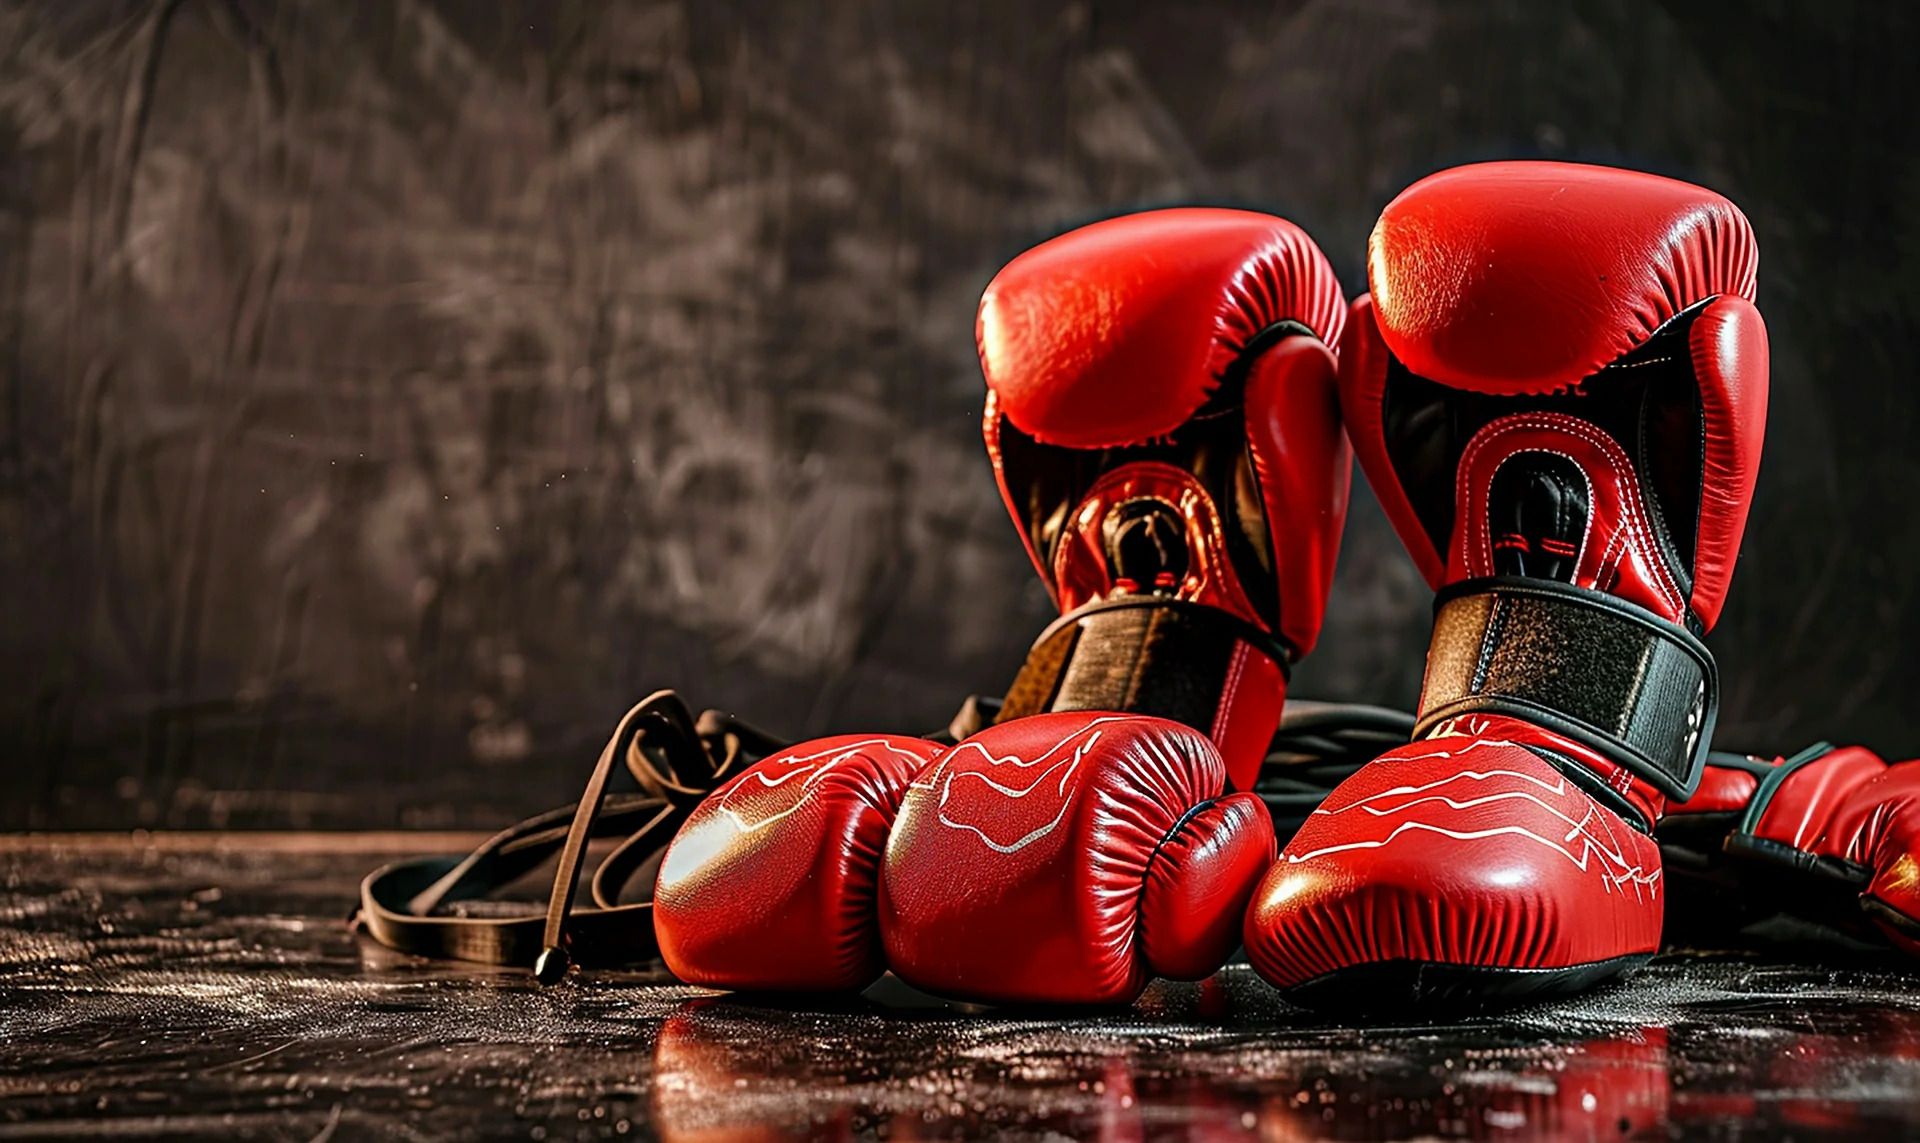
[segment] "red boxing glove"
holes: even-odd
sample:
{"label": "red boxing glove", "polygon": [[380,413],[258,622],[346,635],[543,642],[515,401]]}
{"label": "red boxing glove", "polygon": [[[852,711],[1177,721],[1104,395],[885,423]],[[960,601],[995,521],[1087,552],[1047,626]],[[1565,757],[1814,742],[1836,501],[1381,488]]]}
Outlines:
{"label": "red boxing glove", "polygon": [[1784,760],[1730,759],[1717,753],[1694,797],[1671,810],[1676,833],[1701,833],[1689,825],[1727,822],[1720,847],[1737,875],[1732,888],[1764,909],[1789,912],[1868,939],[1878,936],[1911,955],[1920,955],[1920,760],[1889,764],[1867,748],[1821,743]]}
{"label": "red boxing glove", "polygon": [[913,775],[946,748],[928,740],[893,735],[849,735],[805,742],[754,763],[703,801],[676,834],[661,862],[654,898],[654,927],[663,960],[673,973],[688,983],[717,988],[765,991],[834,991],[863,989],[885,970],[874,909],[879,863],[899,804]]}
{"label": "red boxing glove", "polygon": [[953,998],[990,1002],[1113,1004],[1133,1001],[1152,975],[1195,980],[1215,972],[1236,947],[1248,898],[1274,856],[1274,836],[1265,806],[1253,793],[1224,794],[1225,766],[1211,741],[1186,726],[1159,718],[1095,713],[1042,714],[987,728],[953,748],[914,780],[887,845],[881,882],[880,921],[888,961],[896,975],[916,987]]}
{"label": "red boxing glove", "polygon": [[989,393],[983,422],[987,446],[1007,506],[1062,616],[1035,643],[997,718],[1002,722],[1044,711],[1132,711],[1170,718],[1208,734],[1224,755],[1230,787],[1250,790],[1278,721],[1290,662],[1310,651],[1320,627],[1345,514],[1351,463],[1339,422],[1333,352],[1345,320],[1345,305],[1330,266],[1306,234],[1281,218],[1230,209],[1170,209],[1125,216],[1078,229],[1028,251],[999,272],[982,299],[976,334]]}
{"label": "red boxing glove", "polygon": [[1356,301],[1341,356],[1341,406],[1356,453],[1401,539],[1439,596],[1415,741],[1376,760],[1340,786],[1290,843],[1257,895],[1246,929],[1254,967],[1303,1003],[1372,1007],[1425,1000],[1480,1005],[1580,987],[1640,963],[1659,946],[1663,904],[1659,851],[1649,835],[1670,798],[1686,798],[1700,777],[1718,698],[1714,662],[1698,638],[1718,617],[1744,526],[1764,432],[1767,343],[1753,297],[1756,250],[1746,219],[1721,195],[1657,176],[1571,164],[1515,162],[1466,166],[1423,179],[1388,206],[1371,237],[1370,296]]}

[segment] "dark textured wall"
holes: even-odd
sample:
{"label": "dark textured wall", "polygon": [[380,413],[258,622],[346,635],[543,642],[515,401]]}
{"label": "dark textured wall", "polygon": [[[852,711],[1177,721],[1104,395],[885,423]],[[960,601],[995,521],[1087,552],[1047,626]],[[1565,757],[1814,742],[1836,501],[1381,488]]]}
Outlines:
{"label": "dark textured wall", "polygon": [[[1909,4],[1601,0],[1214,2],[588,0],[4,0],[0,34],[0,825],[448,824],[498,821],[570,797],[610,721],[632,698],[667,684],[788,733],[941,725],[964,693],[1001,689],[1048,610],[994,495],[979,442],[972,308],[995,268],[1023,246],[1077,222],[1141,205],[1208,200],[1271,208],[1307,226],[1356,290],[1370,220],[1411,179],[1454,162],[1509,155],[1590,158],[1695,178],[1741,202],[1761,235],[1761,305],[1774,335],[1774,404],[1758,502],[1724,622],[1712,638],[1727,680],[1722,742],[1761,748],[1826,734],[1920,753],[1915,432],[1920,220],[1915,17]],[[1368,496],[1359,493],[1322,649],[1298,673],[1296,694],[1410,703],[1418,685],[1428,597]]]}

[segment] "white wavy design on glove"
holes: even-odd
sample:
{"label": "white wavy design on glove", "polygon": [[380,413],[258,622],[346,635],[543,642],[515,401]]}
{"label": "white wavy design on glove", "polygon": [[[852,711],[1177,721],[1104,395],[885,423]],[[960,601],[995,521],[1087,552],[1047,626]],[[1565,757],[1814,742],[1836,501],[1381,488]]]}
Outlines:
{"label": "white wavy design on glove", "polygon": [[[977,835],[986,846],[1002,854],[1015,853],[1052,833],[1064,819],[1074,800],[1069,785],[1082,760],[1103,735],[1096,728],[1107,722],[1128,721],[1129,716],[1106,716],[1094,719],[1070,733],[1030,761],[1014,754],[996,756],[975,740],[967,740],[946,756],[925,783],[915,783],[925,788],[940,788],[937,819],[943,825]],[[1056,773],[1060,776],[1053,793],[1061,800],[1057,811],[1050,820],[1011,842],[1000,842],[976,825],[950,816],[947,808],[954,795],[955,782],[969,778],[1004,798],[1020,801],[1048,784],[1047,779]],[[994,781],[987,773],[971,770],[954,773],[948,765],[969,749],[977,753],[989,767],[1011,766],[1027,771],[1048,761],[1078,739],[1082,739],[1069,756],[1057,758],[1021,789]],[[972,799],[992,796],[978,793],[960,804],[972,805]]]}
{"label": "white wavy design on glove", "polygon": [[[1651,871],[1626,856],[1625,847],[1616,839],[1609,817],[1561,776],[1549,781],[1524,772],[1495,768],[1482,771],[1466,770],[1426,784],[1398,787],[1373,794],[1338,809],[1318,808],[1314,815],[1338,816],[1360,812],[1378,818],[1406,813],[1420,806],[1444,807],[1450,811],[1461,811],[1501,801],[1531,802],[1570,827],[1557,841],[1518,824],[1471,830],[1452,829],[1434,820],[1413,819],[1398,824],[1384,838],[1331,845],[1302,854],[1285,855],[1290,865],[1337,852],[1385,847],[1406,832],[1426,832],[1466,841],[1505,835],[1523,837],[1566,858],[1583,872],[1596,872],[1608,892],[1632,892],[1643,899],[1655,896],[1662,873],[1657,867]],[[1433,792],[1459,782],[1481,782],[1504,778],[1515,779],[1562,799],[1577,793],[1586,804],[1578,821],[1529,789],[1507,790],[1462,797]],[[1458,753],[1467,754],[1476,746],[1509,744],[1479,741]],[[1450,751],[1438,751],[1417,757],[1455,757]],[[1412,761],[1411,755],[1397,760]]]}
{"label": "white wavy design on glove", "polygon": [[[733,821],[741,833],[752,833],[764,829],[796,812],[809,801],[821,781],[835,769],[865,750],[877,747],[915,763],[920,762],[920,756],[910,751],[903,750],[884,739],[874,738],[803,755],[793,755],[777,760],[785,772],[772,777],[765,766],[750,771],[724,793],[718,803],[718,809]],[[785,786],[796,778],[802,779],[800,788],[789,807],[749,823],[732,804],[736,797]],[[749,785],[758,782],[758,790]]]}

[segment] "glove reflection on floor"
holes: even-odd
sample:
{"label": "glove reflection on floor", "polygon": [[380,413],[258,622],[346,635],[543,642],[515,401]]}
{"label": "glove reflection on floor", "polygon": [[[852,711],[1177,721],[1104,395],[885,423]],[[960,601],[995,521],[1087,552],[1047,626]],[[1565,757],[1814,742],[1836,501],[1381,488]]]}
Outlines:
{"label": "glove reflection on floor", "polygon": [[[1817,1136],[1838,1133],[1911,1138],[1916,1125],[1889,1123],[1867,1076],[1892,1070],[1910,1072],[1920,1065],[1920,1012],[1888,1008],[1838,1021],[1820,1021],[1822,1031],[1786,1035],[1756,1074],[1675,1091],[1672,1101],[1673,1118],[1682,1123],[1722,1125],[1738,1121],[1769,1122]],[[1872,1064],[1863,1066],[1863,1057],[1871,1053]],[[1908,1103],[1903,1110],[1911,1117],[1912,1107]]]}
{"label": "glove reflection on floor", "polygon": [[1622,1138],[1660,1127],[1670,1116],[1666,1031],[1655,1028],[1554,1045],[1482,1046],[1443,1067],[1413,1069],[1387,1055],[1379,1071],[1355,1070],[1323,1050],[1295,1050],[1247,1068],[1232,1043],[1220,1053],[1140,1060],[1141,1050],[1108,1029],[1082,1033],[1068,1025],[961,1019],[889,1022],[884,1039],[851,1041],[809,1032],[799,1052],[794,1022],[783,1014],[699,1000],[665,1022],[654,1054],[654,1118],[662,1139],[705,1143],[948,1138],[1000,1133],[1133,1143],[1144,1140],[1396,1139],[1440,1136]]}
{"label": "glove reflection on floor", "polygon": [[1336,1139],[1482,1138],[1633,1139],[1668,1122],[1670,1095],[1665,1029],[1653,1028],[1544,1049],[1536,1047],[1479,1053],[1474,1082],[1417,1084],[1388,1096],[1351,1077],[1337,1074],[1316,1077],[1290,1096],[1270,1096],[1261,1104],[1261,1138],[1265,1141]]}
{"label": "glove reflection on floor", "polygon": [[[1626,1139],[1680,1133],[1912,1133],[1915,1112],[1899,1102],[1899,1083],[1880,1091],[1874,1077],[1920,1065],[1920,1013],[1900,1008],[1753,1009],[1753,1021],[1717,1023],[1708,1002],[1672,1027],[1625,1025],[1605,1035],[1556,1035],[1525,1024],[1373,1032],[1365,1042],[1323,1028],[1253,1027],[1207,1024],[1185,993],[1166,1024],[1025,1020],[920,1012],[908,1018],[854,1002],[838,1016],[747,1007],[720,1000],[692,1001],[661,1026],[653,1057],[652,1112],[661,1139],[712,1143],[861,1139],[945,1139],[1002,1134],[1121,1141],[1471,1138]],[[1784,1027],[1817,1011],[1821,1032]]]}

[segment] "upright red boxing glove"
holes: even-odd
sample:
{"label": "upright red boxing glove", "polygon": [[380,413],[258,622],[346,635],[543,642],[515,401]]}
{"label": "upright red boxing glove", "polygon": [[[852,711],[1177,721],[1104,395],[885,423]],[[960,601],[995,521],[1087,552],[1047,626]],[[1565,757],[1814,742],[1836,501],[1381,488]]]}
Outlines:
{"label": "upright red boxing glove", "polygon": [[946,749],[933,741],[897,735],[849,735],[810,741],[773,754],[743,771],[700,803],[675,835],[661,862],[654,897],[654,929],[663,960],[674,974],[688,983],[724,989],[785,992],[859,990],[885,971],[875,908],[879,861],[911,777]]}
{"label": "upright red boxing glove", "polygon": [[1346,505],[1351,460],[1338,421],[1333,353],[1345,306],[1326,260],[1301,230],[1278,218],[1244,211],[1178,209],[1127,216],[1079,229],[1027,252],[999,273],[982,300],[977,337],[988,387],[985,438],[1006,503],[1063,616],[1036,643],[993,725],[962,743],[914,782],[889,841],[882,879],[881,929],[894,973],[928,991],[989,1002],[1115,1003],[1131,1001],[1153,974],[1194,979],[1213,973],[1234,948],[1248,895],[1273,856],[1272,820],[1252,789],[1280,715],[1288,664],[1311,648],[1320,626]]}
{"label": "upright red boxing glove", "polygon": [[989,393],[983,422],[987,448],[1008,509],[1062,616],[1038,639],[997,717],[1002,722],[1044,711],[1134,711],[1174,719],[1209,735],[1225,757],[1231,787],[1250,790],[1278,721],[1290,663],[1310,651],[1319,632],[1346,510],[1352,462],[1339,422],[1333,353],[1345,321],[1345,303],[1330,265],[1304,232],[1279,217],[1229,209],[1170,209],[1125,216],[1075,230],[1018,256],[992,280],[980,305],[977,337]]}
{"label": "upright red boxing glove", "polygon": [[1342,414],[1364,471],[1415,562],[1439,594],[1415,741],[1376,760],[1339,787],[1292,840],[1254,898],[1245,933],[1255,969],[1303,1004],[1374,1008],[1418,1003],[1486,1005],[1579,988],[1642,962],[1660,943],[1663,903],[1659,852],[1649,834],[1668,802],[1693,792],[1711,736],[1718,692],[1713,660],[1698,638],[1718,617],[1744,527],[1763,437],[1768,374],[1765,330],[1753,303],[1756,249],[1745,217],[1719,194],[1647,174],[1568,164],[1506,162],[1456,168],[1418,182],[1387,207],[1370,240],[1370,295],[1355,302],[1340,362]]}

